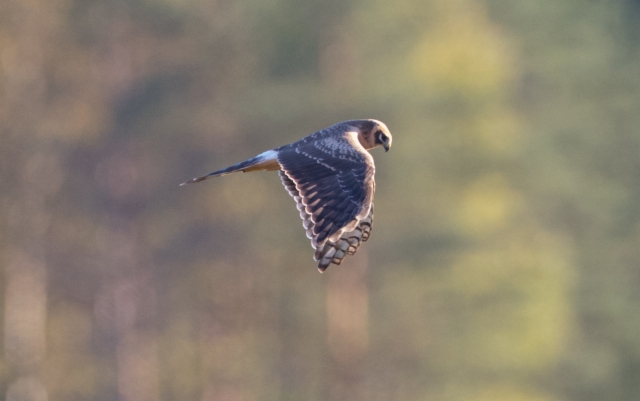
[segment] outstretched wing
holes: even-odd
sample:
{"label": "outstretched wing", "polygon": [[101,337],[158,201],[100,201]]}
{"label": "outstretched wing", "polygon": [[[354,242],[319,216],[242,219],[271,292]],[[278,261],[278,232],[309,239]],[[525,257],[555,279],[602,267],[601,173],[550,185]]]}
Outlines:
{"label": "outstretched wing", "polygon": [[[337,265],[341,264],[343,259],[348,255],[352,255],[356,253],[361,243],[367,241],[371,233],[373,221],[373,204],[371,204],[369,215],[365,218],[359,221],[357,225],[353,231],[345,232],[335,241],[326,241],[321,247],[313,246],[316,251],[314,255],[314,260],[318,261],[318,269],[322,272],[332,263]],[[289,193],[295,199],[308,238],[313,239],[313,228],[314,224],[309,213],[306,212],[306,208],[298,191],[293,181],[282,170],[278,172],[283,184]]]}
{"label": "outstretched wing", "polygon": [[374,193],[374,167],[372,158],[358,143],[354,133],[343,134],[324,138],[313,141],[301,141],[279,149],[277,159],[282,169],[281,177],[285,186],[296,201],[306,230],[314,248],[322,250],[326,242],[336,242],[346,232],[354,231],[358,224],[369,215]]}
{"label": "outstretched wing", "polygon": [[315,253],[314,258],[318,262],[318,268],[322,273],[332,263],[337,265],[341,264],[343,259],[348,255],[352,255],[356,253],[361,243],[367,241],[370,235],[372,229],[373,215],[373,203],[369,215],[364,219],[359,221],[357,227],[352,231],[343,233],[337,241],[327,241],[321,248],[317,248]]}

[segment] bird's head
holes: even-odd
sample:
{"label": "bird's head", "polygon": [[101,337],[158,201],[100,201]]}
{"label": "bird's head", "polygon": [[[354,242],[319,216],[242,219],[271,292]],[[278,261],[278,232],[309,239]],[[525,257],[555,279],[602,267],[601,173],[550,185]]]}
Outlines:
{"label": "bird's head", "polygon": [[358,128],[359,132],[358,139],[359,137],[360,142],[365,149],[371,149],[381,145],[387,152],[389,150],[392,144],[392,136],[386,125],[380,121],[372,119],[365,120],[358,120],[353,124]]}

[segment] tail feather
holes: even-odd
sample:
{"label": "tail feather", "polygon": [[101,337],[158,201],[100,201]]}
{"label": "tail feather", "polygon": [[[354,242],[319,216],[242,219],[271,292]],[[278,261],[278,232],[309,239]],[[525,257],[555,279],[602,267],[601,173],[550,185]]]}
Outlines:
{"label": "tail feather", "polygon": [[236,164],[213,172],[203,176],[197,177],[182,183],[179,185],[181,186],[202,181],[212,177],[221,176],[240,171],[245,172],[245,171],[266,170],[275,170],[280,169],[276,159],[276,153],[273,151],[267,151],[255,157]]}
{"label": "tail feather", "polygon": [[189,184],[196,183],[207,179],[213,177],[220,176],[232,173],[237,171],[241,171],[239,169],[235,169],[233,168],[239,165],[235,165],[223,169],[221,170],[215,171],[206,175],[194,178],[185,182],[181,183],[180,186],[185,186],[183,185]]}

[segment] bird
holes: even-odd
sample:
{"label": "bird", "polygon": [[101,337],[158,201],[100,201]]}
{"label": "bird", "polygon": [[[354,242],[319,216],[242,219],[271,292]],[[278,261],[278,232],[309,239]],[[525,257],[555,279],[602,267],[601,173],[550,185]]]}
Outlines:
{"label": "bird", "polygon": [[345,257],[356,253],[361,243],[369,239],[373,221],[373,200],[375,189],[375,168],[373,156],[367,151],[380,146],[388,151],[392,144],[392,135],[384,123],[374,119],[358,119],[340,122],[311,134],[295,142],[266,151],[254,157],[233,165],[184,182],[181,186],[200,182],[212,177],[222,176],[236,172],[277,171],[285,188],[294,199],[308,237],[314,250],[314,259],[318,264],[318,270],[323,273],[331,263],[340,265]]}

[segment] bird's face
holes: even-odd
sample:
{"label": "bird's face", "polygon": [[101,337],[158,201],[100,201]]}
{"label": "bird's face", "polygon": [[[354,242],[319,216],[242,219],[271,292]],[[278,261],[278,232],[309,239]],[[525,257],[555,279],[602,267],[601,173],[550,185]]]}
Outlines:
{"label": "bird's face", "polygon": [[384,147],[385,151],[389,150],[392,144],[392,138],[391,134],[385,124],[380,122],[377,127],[374,128],[375,130],[373,134],[373,137],[375,141],[375,146],[380,146]]}
{"label": "bird's face", "polygon": [[348,122],[358,133],[358,139],[363,147],[368,150],[380,146],[384,147],[387,152],[392,145],[392,137],[386,125],[378,120],[369,119],[367,120],[353,120]]}

